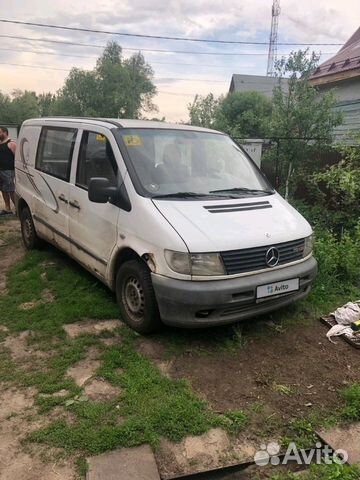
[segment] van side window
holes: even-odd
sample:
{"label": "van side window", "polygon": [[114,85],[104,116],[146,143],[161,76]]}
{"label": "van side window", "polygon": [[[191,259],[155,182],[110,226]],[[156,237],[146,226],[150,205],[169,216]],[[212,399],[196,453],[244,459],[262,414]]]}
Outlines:
{"label": "van side window", "polygon": [[36,169],[48,174],[66,181],[68,181],[70,176],[71,162],[76,138],[77,130],[69,128],[47,127],[43,127],[41,132],[38,151],[36,161]]}
{"label": "van side window", "polygon": [[117,186],[117,174],[118,168],[112,148],[108,139],[99,133],[86,131],[83,134],[80,150],[76,178],[76,185],[81,187],[87,189],[91,178],[98,177],[107,178],[113,186]]}

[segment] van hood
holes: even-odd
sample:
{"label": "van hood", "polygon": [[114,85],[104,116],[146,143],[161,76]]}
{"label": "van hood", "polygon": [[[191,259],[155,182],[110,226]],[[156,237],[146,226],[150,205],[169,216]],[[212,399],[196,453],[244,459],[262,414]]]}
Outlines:
{"label": "van hood", "polygon": [[153,200],[156,207],[183,239],[191,253],[210,252],[216,252],[276,244],[306,237],[312,234],[312,229],[306,220],[276,192],[275,194],[266,196],[236,199],[204,200]]}

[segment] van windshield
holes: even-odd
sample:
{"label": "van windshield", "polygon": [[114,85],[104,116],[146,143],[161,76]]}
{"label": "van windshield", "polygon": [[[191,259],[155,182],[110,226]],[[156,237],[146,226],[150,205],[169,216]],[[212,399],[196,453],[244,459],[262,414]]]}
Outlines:
{"label": "van windshield", "polygon": [[248,158],[230,138],[221,134],[182,130],[160,129],[121,129],[116,132],[116,136],[121,137],[120,142],[127,151],[131,166],[135,173],[145,194],[154,198],[175,198],[218,197],[236,197],[270,195],[273,191],[265,179]]}

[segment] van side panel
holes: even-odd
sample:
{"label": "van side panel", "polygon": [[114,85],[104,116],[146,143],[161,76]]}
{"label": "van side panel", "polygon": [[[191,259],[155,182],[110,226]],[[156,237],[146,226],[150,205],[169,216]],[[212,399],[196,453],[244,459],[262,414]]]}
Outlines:
{"label": "van side panel", "polygon": [[37,126],[22,126],[19,137],[20,140],[17,146],[15,161],[16,189],[18,195],[25,200],[29,206],[31,211],[33,211],[34,203],[36,197],[41,197],[41,192],[39,188],[39,179],[34,168],[38,142],[40,137],[41,127]]}
{"label": "van side panel", "polygon": [[68,242],[64,237],[69,234],[66,230],[65,217],[65,213],[63,209],[68,207],[59,202],[58,198],[61,193],[66,193],[69,184],[35,169],[35,165],[42,126],[25,125],[21,128],[15,162],[16,180],[16,189],[18,196],[26,202],[30,209],[37,233],[41,237],[54,244],[65,251],[68,251]]}

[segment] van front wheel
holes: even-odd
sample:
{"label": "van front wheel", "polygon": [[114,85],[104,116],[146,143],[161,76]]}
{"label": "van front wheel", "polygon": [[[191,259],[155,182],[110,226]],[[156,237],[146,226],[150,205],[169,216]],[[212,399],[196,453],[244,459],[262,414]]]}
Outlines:
{"label": "van front wheel", "polygon": [[37,235],[35,228],[30,210],[27,206],[21,211],[20,216],[21,230],[24,247],[28,250],[39,248],[41,245],[41,241]]}
{"label": "van front wheel", "polygon": [[133,329],[138,332],[144,334],[153,332],[159,329],[161,323],[157,304],[149,270],[147,266],[140,260],[132,260],[125,263],[119,268],[116,279],[116,294],[123,320]]}

